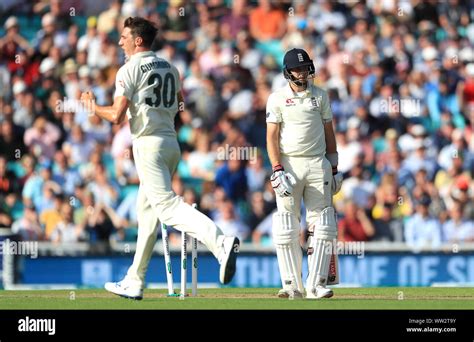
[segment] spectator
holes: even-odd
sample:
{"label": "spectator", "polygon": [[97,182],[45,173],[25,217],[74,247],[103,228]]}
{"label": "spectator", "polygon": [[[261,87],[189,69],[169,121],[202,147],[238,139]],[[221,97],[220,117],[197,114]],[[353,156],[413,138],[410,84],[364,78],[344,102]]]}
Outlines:
{"label": "spectator", "polygon": [[50,161],[53,159],[56,148],[56,143],[60,138],[60,131],[57,127],[50,123],[43,117],[38,117],[35,121],[33,127],[29,128],[25,131],[24,142],[32,154],[37,157],[40,162],[46,161]]}
{"label": "spectator", "polygon": [[85,135],[83,131],[79,125],[73,125],[71,130],[70,135],[67,140],[63,145],[63,150],[70,159],[72,163],[72,166],[77,166],[84,163],[88,161],[90,155],[94,148],[95,143],[92,139]]}
{"label": "spectator", "polygon": [[9,68],[12,73],[15,71],[17,59],[16,58],[19,51],[26,51],[29,56],[33,55],[33,50],[29,43],[20,33],[20,27],[18,22],[18,18],[14,16],[11,16],[5,21],[4,28],[6,32],[5,36],[0,39],[0,51],[2,51],[4,58],[8,60]]}
{"label": "spectator", "polygon": [[212,42],[209,48],[204,52],[203,52],[199,58],[199,65],[204,74],[215,77],[219,75],[219,70],[225,65],[229,64],[232,60],[232,52],[230,48],[226,47],[222,47],[219,40],[215,38]]}
{"label": "spectator", "polygon": [[[223,100],[218,91],[215,84],[211,78],[204,78],[202,81],[202,86],[197,89],[193,93],[192,98],[194,101],[195,108],[197,116],[203,120],[205,126],[212,126],[218,118],[219,113],[222,109],[224,105]],[[193,126],[196,127],[195,123],[193,120]]]}
{"label": "spectator", "polygon": [[204,132],[200,132],[196,137],[196,149],[189,154],[188,163],[192,177],[199,178],[205,180],[213,180],[215,171],[214,172],[214,168],[215,154],[210,151],[210,146],[209,135]]}
{"label": "spectator", "polygon": [[73,217],[73,210],[72,206],[68,203],[63,203],[61,207],[61,220],[56,226],[50,236],[50,240],[57,244],[64,243],[72,243],[86,240],[86,236],[85,232],[82,227],[74,222]]}
{"label": "spectator", "polygon": [[[23,201],[28,205],[32,204],[36,207],[42,209],[44,204],[44,199],[43,197],[44,191],[54,190],[59,191],[60,189],[58,185],[51,180],[51,170],[47,164],[40,164],[38,168],[39,174],[38,172],[34,172],[29,175],[24,185],[22,192]],[[34,170],[35,163],[31,164],[30,165],[31,161],[27,156],[24,161],[26,165]]]}
{"label": "spectator", "polygon": [[69,166],[69,162],[65,155],[63,151],[59,150],[60,151],[56,151],[54,158],[54,163],[52,167],[52,180],[60,186],[63,192],[67,195],[72,195],[76,186],[81,182],[81,178],[77,170]]}
{"label": "spectator", "polygon": [[429,247],[434,248],[439,247],[441,243],[441,228],[439,220],[431,216],[428,209],[431,202],[429,195],[425,194],[415,203],[416,207],[416,213],[410,218],[407,221],[404,228],[404,234],[406,242],[410,247],[415,248]]}
{"label": "spectator", "polygon": [[338,229],[339,231],[338,240],[345,242],[356,241],[368,241],[375,234],[375,230],[373,225],[367,216],[364,210],[352,201],[347,201],[345,205],[344,217],[338,223]]}
{"label": "spectator", "polygon": [[461,205],[463,209],[463,217],[469,220],[474,221],[474,203],[472,200],[473,196],[473,192],[470,184],[471,180],[463,175],[460,175],[452,185],[450,191],[450,196],[449,200],[450,205],[449,208],[453,207],[457,202]]}
{"label": "spectator", "polygon": [[15,174],[7,169],[7,161],[5,157],[0,155],[0,198],[5,197],[11,193],[18,193],[20,189],[19,188],[20,184],[19,184]]}
{"label": "spectator", "polygon": [[333,3],[329,2],[323,2],[319,3],[312,3],[308,10],[309,21],[316,24],[314,24],[317,32],[321,33],[325,32],[331,28],[340,29],[344,28],[346,24],[346,20],[343,14],[335,9]]}
{"label": "spectator", "polygon": [[413,145],[414,151],[410,153],[408,157],[403,161],[402,165],[402,169],[409,171],[411,175],[415,175],[417,171],[421,169],[425,169],[427,173],[428,179],[433,180],[438,167],[436,160],[426,155],[426,147],[422,140],[414,140]]}
{"label": "spectator", "polygon": [[128,121],[124,121],[121,125],[114,125],[115,129],[112,142],[111,149],[111,154],[113,158],[119,158],[124,156],[126,150],[132,146],[132,139],[131,135]]}
{"label": "spectator", "polygon": [[[0,205],[0,227],[4,227],[9,228],[12,224],[13,221],[12,218],[11,214],[8,209],[5,205]],[[0,204],[2,204],[6,202],[6,199],[4,202],[4,200],[0,198]]]}
{"label": "spectator", "polygon": [[224,190],[227,197],[231,199],[232,201],[245,200],[245,194],[247,190],[247,180],[244,167],[242,161],[235,159],[229,159],[222,167],[218,169],[216,173],[216,177],[215,181],[217,186],[223,187]]}
{"label": "spectator", "polygon": [[250,160],[246,167],[246,171],[247,185],[250,192],[263,191],[265,183],[268,177],[268,173],[264,166],[262,154],[259,151],[255,160]]}
{"label": "spectator", "polygon": [[40,63],[36,60],[31,58],[32,49],[28,47],[26,50],[20,49],[10,61],[9,68],[12,74],[13,75],[21,77],[27,87],[31,87],[38,81],[40,73],[39,66],[40,68]]}
{"label": "spectator", "polygon": [[63,77],[63,83],[65,86],[65,93],[67,98],[75,98],[77,92],[80,91],[79,84],[78,73],[77,75],[78,68],[76,62],[71,57],[65,61],[63,71],[62,73]]}
{"label": "spectator", "polygon": [[247,220],[247,224],[252,232],[255,230],[258,225],[262,222],[272,209],[264,200],[263,193],[259,191],[251,193],[251,203],[250,214]]}
{"label": "spectator", "polygon": [[104,11],[98,16],[97,21],[97,29],[102,32],[108,33],[109,34],[113,32],[117,26],[118,20],[120,18],[120,14],[122,5],[122,0],[115,0],[110,3],[108,10]]}
{"label": "spectator", "polygon": [[269,0],[259,0],[259,6],[250,12],[249,27],[251,36],[257,41],[256,48],[266,54],[271,55],[276,62],[281,66],[284,52],[280,40],[285,34],[287,27],[287,23],[285,13],[277,7],[279,6],[271,3]]}
{"label": "spectator", "polygon": [[121,227],[120,219],[115,212],[111,208],[107,206],[102,202],[99,202],[94,208],[92,212],[88,217],[86,226],[85,228],[88,233],[91,242],[95,243],[99,242],[108,246],[111,235],[115,232],[115,227]]}
{"label": "spectator", "polygon": [[115,160],[115,167],[116,178],[118,182],[121,186],[132,185],[138,185],[139,183],[138,173],[134,164],[133,152],[131,146],[124,151],[123,155]]}
{"label": "spectator", "polygon": [[268,246],[273,247],[272,236],[273,214],[275,212],[272,212],[263,219],[260,223],[253,231],[252,235],[252,239],[253,243],[258,244],[264,246]]}
{"label": "spectator", "polygon": [[372,210],[372,216],[374,219],[378,219],[382,217],[387,206],[393,209],[390,216],[394,218],[400,219],[406,216],[409,216],[411,212],[411,208],[407,197],[408,195],[405,188],[400,189],[397,183],[396,175],[393,173],[387,173],[382,176],[381,184],[377,189],[375,194],[376,198],[376,203]]}
{"label": "spectator", "polygon": [[363,168],[360,164],[355,166],[350,173],[350,177],[344,181],[341,190],[344,198],[348,198],[352,199],[361,207],[365,209],[369,208],[369,204],[370,198],[375,192],[376,188],[374,184],[365,178]]}
{"label": "spectator", "polygon": [[448,170],[451,166],[453,162],[452,159],[462,157],[465,163],[464,168],[468,170],[470,166],[469,164],[473,159],[471,156],[472,154],[467,148],[465,140],[463,136],[463,132],[459,129],[452,130],[451,140],[451,144],[448,145],[442,148],[439,154],[438,159],[438,163],[443,170]]}
{"label": "spectator", "polygon": [[157,51],[156,54],[157,56],[166,60],[176,67],[178,69],[179,75],[185,75],[187,67],[187,64],[185,56],[178,52],[176,48],[172,43],[166,42],[161,50]]}
{"label": "spectator", "polygon": [[[384,139],[381,139],[382,143],[380,147],[379,146],[375,146],[375,151],[379,157],[376,165],[377,169],[380,173],[385,173],[382,171],[385,167],[388,169],[386,164],[389,163],[390,157],[391,154],[399,151],[398,140],[398,135],[395,129],[391,128],[385,132]],[[374,141],[374,145],[378,142]]]}
{"label": "spectator", "polygon": [[230,35],[234,40],[238,38],[238,33],[244,32],[248,30],[249,24],[247,0],[236,0],[232,2],[232,8],[231,12],[223,17],[220,22],[221,27],[225,30],[229,32]]}
{"label": "spectator", "polygon": [[[58,28],[55,16],[51,13],[45,13],[41,19],[42,29],[37,32],[34,42],[34,47],[37,48],[42,44],[44,40],[51,38],[53,39],[54,45],[60,49],[67,49],[67,32],[58,30]],[[63,29],[64,27],[59,28]]]}
{"label": "spectator", "polygon": [[249,89],[244,88],[241,80],[237,77],[232,77],[223,85],[222,94],[227,101],[229,110],[228,114],[231,119],[238,121],[247,121],[249,120],[248,116],[252,108],[252,104],[253,94]]}
{"label": "spectator", "polygon": [[77,51],[88,51],[88,56],[87,63],[89,67],[93,68],[96,66],[97,56],[100,52],[96,50],[93,50],[99,48],[100,42],[97,32],[97,18],[92,16],[87,19],[86,25],[86,34],[80,37],[77,43]]}
{"label": "spectator", "polygon": [[354,168],[356,159],[355,156],[359,155],[362,151],[362,146],[359,142],[355,141],[348,141],[345,130],[335,130],[336,135],[336,139],[337,143],[340,162],[338,168],[344,175]]}
{"label": "spectator", "polygon": [[220,206],[219,211],[219,219],[215,221],[217,226],[218,225],[226,236],[237,236],[241,241],[245,241],[246,239],[250,237],[250,229],[245,223],[238,219],[236,217],[233,203],[229,200],[225,200]]}
{"label": "spectator", "polygon": [[440,169],[437,173],[434,182],[434,184],[443,198],[449,207],[452,201],[451,196],[451,191],[458,178],[469,178],[469,172],[463,169],[464,162],[462,157],[458,156],[457,158],[452,158],[452,163],[448,170]]}
{"label": "spectator", "polygon": [[62,218],[61,213],[61,209],[64,203],[65,203],[63,195],[59,194],[54,194],[53,206],[44,210],[40,212],[39,221],[44,228],[44,237],[48,240],[50,240],[52,234],[57,225],[61,222]]}
{"label": "spectator", "polygon": [[24,241],[37,241],[43,239],[43,231],[38,220],[38,216],[35,210],[35,207],[31,205],[26,205],[24,212],[24,216],[13,223],[11,229],[12,233],[20,235],[21,239]]}
{"label": "spectator", "polygon": [[20,159],[26,152],[26,147],[23,142],[22,135],[22,129],[18,126],[15,125],[12,121],[7,119],[0,123],[0,149],[5,156],[8,161],[16,161]]}
{"label": "spectator", "polygon": [[268,0],[259,0],[259,6],[250,12],[250,31],[253,38],[260,42],[274,41],[282,38],[286,30],[286,22],[284,12],[279,9]]}
{"label": "spectator", "polygon": [[33,104],[34,102],[34,98],[32,94],[28,89],[25,82],[22,80],[14,81],[13,88],[14,101],[13,104],[14,111],[13,116],[13,120],[15,124],[21,126],[26,129],[26,128],[31,126],[33,122],[35,116]]}
{"label": "spectator", "polygon": [[403,242],[403,223],[402,219],[391,215],[395,208],[392,203],[384,203],[381,211],[380,218],[375,219],[373,224],[375,232],[370,241],[372,241],[400,242],[399,243]]}
{"label": "spectator", "polygon": [[38,204],[37,210],[40,214],[54,206],[54,201],[55,195],[61,193],[61,187],[56,183],[52,180],[51,171],[50,167],[43,167],[40,174],[43,180],[42,187],[42,197]]}
{"label": "spectator", "polygon": [[89,116],[88,120],[83,123],[81,127],[85,135],[92,140],[98,143],[104,144],[108,143],[110,136],[111,129],[110,125],[107,121],[101,120],[97,115]]}
{"label": "spectator", "polygon": [[462,107],[464,113],[470,106],[474,106],[474,63],[468,63],[465,68],[466,78],[464,82],[460,87],[462,93],[462,97],[461,98],[463,106]]}
{"label": "spectator", "polygon": [[163,17],[164,21],[162,29],[164,33],[164,37],[167,41],[172,43],[177,49],[184,50],[186,46],[186,42],[190,39],[189,22],[186,16],[182,15],[183,11],[186,11],[184,1],[180,0],[171,0],[168,7],[166,11],[166,16]]}
{"label": "spectator", "polygon": [[442,228],[443,236],[443,242],[455,243],[459,243],[474,242],[474,223],[470,220],[466,220],[463,216],[462,208],[460,204],[456,202],[452,207],[449,213],[449,220],[443,224]]}

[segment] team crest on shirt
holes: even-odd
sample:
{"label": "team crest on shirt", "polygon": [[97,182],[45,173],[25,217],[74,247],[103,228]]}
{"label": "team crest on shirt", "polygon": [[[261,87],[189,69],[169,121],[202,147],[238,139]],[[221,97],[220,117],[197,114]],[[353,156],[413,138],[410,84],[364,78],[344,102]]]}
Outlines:
{"label": "team crest on shirt", "polygon": [[317,96],[319,97],[311,97],[311,106],[313,110],[319,109],[321,105],[322,100],[322,96]]}
{"label": "team crest on shirt", "polygon": [[286,99],[285,106],[287,107],[291,106],[295,106],[297,104],[291,99]]}

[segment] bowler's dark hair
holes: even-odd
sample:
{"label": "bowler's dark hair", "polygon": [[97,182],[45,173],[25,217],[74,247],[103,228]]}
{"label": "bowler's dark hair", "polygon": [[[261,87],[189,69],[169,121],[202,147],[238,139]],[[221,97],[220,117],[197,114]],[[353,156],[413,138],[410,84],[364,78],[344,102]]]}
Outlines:
{"label": "bowler's dark hair", "polygon": [[152,22],[143,18],[139,17],[130,17],[125,20],[124,24],[124,28],[128,27],[131,31],[131,33],[134,38],[139,37],[143,38],[143,45],[150,48],[156,36],[158,30]]}

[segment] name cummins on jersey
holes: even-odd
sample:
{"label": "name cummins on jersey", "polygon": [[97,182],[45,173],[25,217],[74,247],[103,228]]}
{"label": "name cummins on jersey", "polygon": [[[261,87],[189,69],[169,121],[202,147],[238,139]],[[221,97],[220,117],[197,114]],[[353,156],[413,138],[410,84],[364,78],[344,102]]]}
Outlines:
{"label": "name cummins on jersey", "polygon": [[328,96],[326,91],[314,85],[309,85],[305,91],[297,93],[292,90],[288,83],[286,86],[277,90],[270,95],[267,102],[266,113],[266,122],[275,123],[280,123],[280,138],[279,142],[280,150],[281,155],[294,156],[309,157],[325,155],[326,151],[326,146],[324,128],[323,122],[332,121],[332,113]]}
{"label": "name cummins on jersey", "polygon": [[161,58],[157,57],[153,51],[146,51],[137,53],[131,56],[129,61],[119,69],[116,78],[115,91],[114,98],[120,96],[125,96],[129,101],[129,108],[127,111],[127,116],[129,120],[132,137],[134,139],[141,136],[148,136],[152,135],[161,136],[176,136],[174,121],[175,115],[177,114],[179,105],[177,97],[177,93],[180,89],[179,73],[176,68],[167,61]]}

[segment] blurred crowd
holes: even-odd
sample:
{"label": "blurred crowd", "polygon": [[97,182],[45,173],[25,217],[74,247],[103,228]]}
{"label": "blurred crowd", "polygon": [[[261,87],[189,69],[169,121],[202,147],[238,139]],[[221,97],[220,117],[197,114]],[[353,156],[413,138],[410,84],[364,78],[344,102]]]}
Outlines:
{"label": "blurred crowd", "polygon": [[[160,34],[153,47],[157,54],[173,63],[181,73],[186,108],[175,121],[183,157],[173,180],[173,190],[212,218],[226,234],[239,236],[241,240],[265,246],[271,244],[271,214],[276,209],[274,193],[269,182],[271,170],[265,148],[265,108],[269,93],[287,83],[281,72],[284,51],[299,46],[309,52],[316,65],[315,83],[329,92],[334,119],[341,171],[345,178],[341,192],[334,197],[341,241],[373,241],[402,242],[417,247],[474,241],[474,1],[367,0],[358,2],[314,1],[277,1],[215,0],[205,1],[111,0],[103,11],[94,15],[87,12],[87,1],[38,1],[14,2],[3,10],[0,38],[0,226],[9,227],[24,238],[60,242],[88,241],[92,242],[135,241],[137,232],[136,199],[139,180],[134,165],[128,123],[112,126],[82,110],[78,101],[81,91],[93,90],[99,105],[111,104],[117,70],[126,60],[117,45],[124,19],[130,16],[143,16],[158,24]],[[225,147],[258,148],[252,160],[221,157],[220,151]],[[172,243],[178,243],[178,235],[174,233]],[[302,229],[306,228],[303,209]]]}

